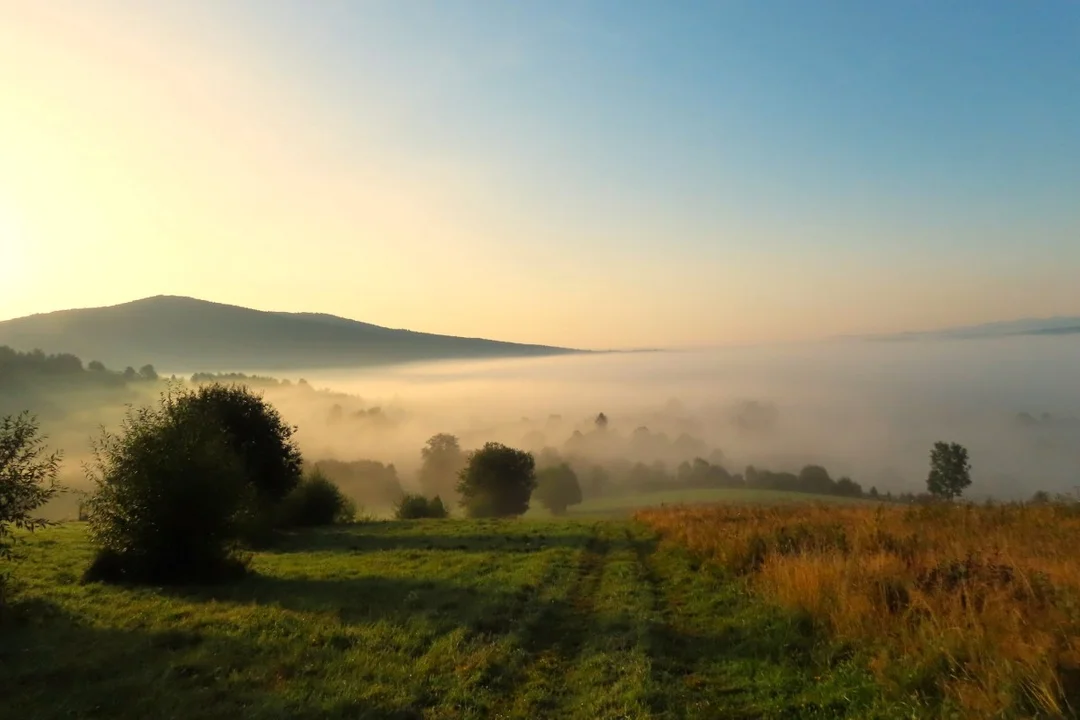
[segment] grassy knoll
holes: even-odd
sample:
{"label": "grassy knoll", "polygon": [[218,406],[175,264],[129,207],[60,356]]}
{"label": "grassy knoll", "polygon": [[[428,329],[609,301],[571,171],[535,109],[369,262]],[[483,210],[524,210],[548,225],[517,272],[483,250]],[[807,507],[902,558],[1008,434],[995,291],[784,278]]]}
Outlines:
{"label": "grassy knoll", "polygon": [[1080,702],[1080,568],[1075,545],[1080,535],[1080,512],[1075,505],[1015,505],[981,506],[943,504],[925,507],[869,506],[724,506],[669,508],[640,511],[636,517],[662,534],[665,543],[688,549],[707,563],[744,577],[747,587],[767,602],[812,619],[817,627],[861,656],[893,696],[914,697],[937,712],[952,709],[956,717],[1076,717]]}
{"label": "grassy knoll", "polygon": [[15,596],[0,631],[0,715],[23,720],[69,717],[138,718],[823,718],[911,717],[911,709],[881,703],[878,687],[862,664],[814,643],[811,626],[752,599],[733,581],[674,546],[659,546],[644,525],[613,521],[480,521],[448,520],[374,523],[296,534],[283,547],[254,556],[252,575],[233,585],[163,589],[80,584],[79,575],[92,556],[82,526],[74,523],[26,537],[13,570]]}

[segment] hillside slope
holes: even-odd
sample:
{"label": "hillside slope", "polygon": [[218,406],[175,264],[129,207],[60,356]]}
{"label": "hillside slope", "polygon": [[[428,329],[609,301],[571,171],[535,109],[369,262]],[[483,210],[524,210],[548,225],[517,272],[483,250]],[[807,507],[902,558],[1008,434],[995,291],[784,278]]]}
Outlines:
{"label": "hillside slope", "polygon": [[70,352],[88,360],[100,360],[112,368],[151,363],[167,371],[284,369],[289,368],[344,368],[427,360],[544,356],[577,352],[568,349],[429,334],[387,328],[324,314],[269,312],[182,297],[160,296],[108,307],[59,311],[0,322],[0,344],[24,350],[38,348],[48,352]]}

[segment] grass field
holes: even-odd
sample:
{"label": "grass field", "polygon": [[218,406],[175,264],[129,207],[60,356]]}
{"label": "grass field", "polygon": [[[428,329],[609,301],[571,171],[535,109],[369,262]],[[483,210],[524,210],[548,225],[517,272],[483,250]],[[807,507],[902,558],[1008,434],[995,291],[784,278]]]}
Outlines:
{"label": "grass field", "polygon": [[865,656],[878,679],[896,695],[920,696],[932,705],[956,708],[957,717],[1075,717],[1080,704],[1080,567],[1075,544],[1080,535],[1080,510],[1074,505],[1009,505],[986,506],[944,504],[926,507],[870,506],[723,506],[668,508],[641,511],[636,517],[655,529],[668,542],[689,550],[706,562],[742,577],[760,599],[810,619],[828,635]]}
{"label": "grass field", "polygon": [[83,526],[73,523],[25,537],[13,573],[14,597],[0,634],[0,715],[21,720],[80,717],[123,718],[829,718],[913,717],[914,708],[884,701],[864,662],[846,654],[832,654],[808,624],[752,599],[739,583],[672,545],[660,545],[644,526],[626,521],[445,521],[369,523],[295,535],[284,546],[254,556],[252,575],[235,584],[209,588],[133,588],[79,583],[91,555]]}
{"label": "grass field", "polygon": [[730,504],[744,504],[833,503],[849,504],[854,503],[867,503],[873,501],[838,496],[755,489],[722,488],[718,489],[683,489],[631,494],[620,496],[603,497],[586,501],[569,509],[569,514],[573,516],[621,515],[627,516],[642,508],[668,505],[725,503]]}

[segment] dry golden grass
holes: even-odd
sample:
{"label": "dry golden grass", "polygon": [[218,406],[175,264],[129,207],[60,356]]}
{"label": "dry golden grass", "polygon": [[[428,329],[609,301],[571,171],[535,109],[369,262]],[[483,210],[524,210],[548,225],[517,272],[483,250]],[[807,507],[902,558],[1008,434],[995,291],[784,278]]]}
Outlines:
{"label": "dry golden grass", "polygon": [[746,578],[754,590],[777,603],[813,618],[838,640],[865,652],[876,675],[894,691],[960,707],[969,717],[1074,716],[1080,691],[1080,509],[1059,505],[942,506],[828,506],[729,506],[665,508],[642,511],[635,516],[658,531],[665,541],[676,542]]}

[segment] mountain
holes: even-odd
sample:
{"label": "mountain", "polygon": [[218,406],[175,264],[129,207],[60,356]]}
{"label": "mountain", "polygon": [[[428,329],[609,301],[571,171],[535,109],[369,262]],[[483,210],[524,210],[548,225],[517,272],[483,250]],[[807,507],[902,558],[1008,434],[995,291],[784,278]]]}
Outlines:
{"label": "mountain", "polygon": [[992,338],[1023,336],[1036,336],[1080,334],[1080,317],[1055,317],[1053,318],[1039,318],[1004,321],[932,331],[910,332],[893,334],[860,336],[859,339],[874,340],[962,339]]}
{"label": "mountain", "polygon": [[325,314],[270,312],[176,296],[157,296],[114,306],[53,312],[0,322],[0,344],[23,350],[39,348],[48,353],[73,353],[86,361],[99,360],[109,367],[139,366],[150,363],[167,372],[246,370],[268,370],[359,367],[425,360],[531,357],[581,352],[569,349],[397,330]]}

